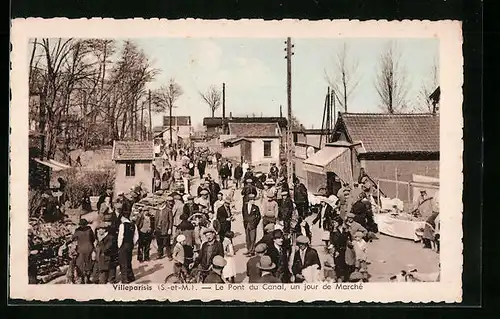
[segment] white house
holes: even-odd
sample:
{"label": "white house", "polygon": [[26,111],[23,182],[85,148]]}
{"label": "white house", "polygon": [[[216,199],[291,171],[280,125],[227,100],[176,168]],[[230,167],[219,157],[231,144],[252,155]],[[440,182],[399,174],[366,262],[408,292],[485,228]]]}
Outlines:
{"label": "white house", "polygon": [[253,165],[258,166],[263,165],[265,166],[273,162],[279,163],[280,153],[280,146],[281,130],[277,122],[271,123],[228,123],[229,135],[234,136],[237,138],[244,138],[244,141],[250,141],[249,147],[242,147],[242,157],[250,161]]}

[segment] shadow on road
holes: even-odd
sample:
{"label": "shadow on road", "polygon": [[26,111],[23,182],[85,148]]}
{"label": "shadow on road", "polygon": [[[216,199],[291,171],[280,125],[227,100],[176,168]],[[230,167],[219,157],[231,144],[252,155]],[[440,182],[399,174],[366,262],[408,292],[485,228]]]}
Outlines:
{"label": "shadow on road", "polygon": [[148,269],[146,269],[147,265],[142,265],[138,267],[135,271],[135,274],[136,280],[141,278],[152,274],[159,270],[164,268],[164,265],[162,264],[155,264],[154,266]]}

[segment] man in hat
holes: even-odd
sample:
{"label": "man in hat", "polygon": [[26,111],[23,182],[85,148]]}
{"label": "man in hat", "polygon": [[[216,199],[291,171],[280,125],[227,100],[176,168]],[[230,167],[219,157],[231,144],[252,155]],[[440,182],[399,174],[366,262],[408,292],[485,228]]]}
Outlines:
{"label": "man in hat", "polygon": [[295,178],[294,181],[294,200],[297,210],[299,217],[303,219],[308,215],[309,207],[308,193],[307,189],[304,184],[300,182],[299,178]]}
{"label": "man in hat", "polygon": [[371,205],[368,200],[366,194],[367,193],[362,192],[360,193],[359,193],[357,201],[352,205],[351,209],[351,213],[355,214],[354,215],[354,221],[355,221],[365,228],[367,228],[367,217],[369,214],[368,209],[371,209]]}
{"label": "man in hat", "polygon": [[96,249],[98,269],[99,269],[98,282],[99,284],[114,283],[116,276],[116,263],[118,254],[117,239],[114,233],[111,228],[111,223],[102,221],[96,229],[97,241],[97,245]]}
{"label": "man in hat", "polygon": [[282,199],[281,204],[279,207],[278,219],[282,221],[284,225],[284,229],[283,229],[286,234],[290,233],[290,225],[294,209],[294,206],[288,191],[282,191],[281,193]]}
{"label": "man in hat", "polygon": [[169,167],[165,167],[164,172],[162,175],[161,180],[161,189],[164,190],[169,190],[173,177],[172,169],[171,166],[167,166]]}
{"label": "man in hat", "polygon": [[143,209],[140,212],[136,222],[137,227],[139,231],[138,250],[137,258],[139,262],[148,261],[150,260],[150,248],[155,228],[154,218],[154,214],[148,210]]}
{"label": "man in hat", "polygon": [[210,183],[208,177],[204,179],[206,180],[202,182],[201,182],[197,190],[197,196],[200,197],[201,197],[201,193],[203,190],[207,190],[205,191],[210,192]]}
{"label": "man in hat", "polygon": [[219,231],[220,241],[222,242],[226,233],[231,230],[232,213],[231,212],[231,204],[230,200],[227,198],[223,200],[223,205],[218,208],[216,214],[216,219],[218,220],[220,227],[220,233]]}
{"label": "man in hat", "polygon": [[261,243],[256,245],[255,250],[256,255],[250,258],[247,262],[246,269],[246,273],[249,279],[248,282],[251,283],[256,283],[257,281],[261,276],[261,271],[257,266],[260,261],[261,257],[265,255],[266,254],[267,246],[265,243]]}
{"label": "man in hat", "polygon": [[210,200],[209,196],[209,192],[205,189],[203,189],[200,194],[202,196],[201,197],[197,199],[196,203],[197,203],[200,209],[200,213],[201,212],[205,214],[207,219],[209,219],[210,215],[209,217],[210,212],[212,212]]}
{"label": "man in hat", "polygon": [[172,207],[173,223],[174,229],[176,232],[178,225],[179,225],[181,221],[180,217],[183,213],[183,209],[184,205],[181,194],[177,192],[174,192],[169,195],[172,196],[174,200],[173,209]]}
{"label": "man in hat", "polygon": [[430,196],[427,194],[427,190],[422,188],[421,190],[420,188],[420,196],[415,199],[413,211],[415,215],[419,215],[424,217],[427,218],[432,215],[433,212],[437,212],[438,208],[436,204],[435,203],[434,198]]}
{"label": "man in hat", "polygon": [[366,237],[367,233],[368,233],[366,228],[365,228],[354,220],[355,216],[353,213],[348,213],[347,216],[345,223],[347,230],[351,233],[351,237],[354,238],[355,234],[359,232],[363,233],[363,237]]}
{"label": "man in hat", "polygon": [[243,169],[240,163],[237,163],[234,169],[234,174],[233,176],[236,189],[238,189],[240,188],[241,180],[243,176]]}
{"label": "man in hat", "polygon": [[245,181],[245,185],[242,190],[241,193],[241,194],[243,197],[243,205],[244,205],[248,202],[249,198],[249,195],[252,195],[257,196],[257,190],[255,186],[253,185],[252,184],[253,180],[251,179],[246,179]]}
{"label": "man in hat", "polygon": [[274,163],[271,163],[270,171],[269,172],[270,178],[274,180],[275,182],[277,179],[279,174],[279,170],[276,165],[276,163],[272,162]]}
{"label": "man in hat", "polygon": [[273,272],[276,266],[272,261],[270,257],[268,256],[262,256],[257,266],[261,271],[261,277],[255,282],[258,283],[281,283],[281,280],[273,275]]}
{"label": "man in hat", "polygon": [[197,267],[199,264],[202,278],[203,280],[207,275],[213,260],[217,256],[224,256],[224,251],[223,246],[221,242],[216,240],[216,231],[212,227],[208,227],[203,230],[203,234],[206,238],[206,240],[201,246],[198,256],[195,261],[193,267]]}
{"label": "man in hat", "polygon": [[213,258],[212,263],[212,267],[210,271],[206,277],[204,278],[203,283],[210,284],[220,284],[225,283],[222,277],[222,272],[224,267],[226,266],[227,262],[221,255],[218,255]]}
{"label": "man in hat", "polygon": [[272,245],[268,246],[266,254],[268,256],[271,258],[272,262],[276,264],[275,276],[285,283],[289,283],[290,276],[288,264],[289,262],[289,254],[290,250],[288,245],[286,244],[284,236],[283,231],[279,229],[272,231],[273,241]]}
{"label": "man in hat", "polygon": [[99,198],[97,202],[97,210],[100,211],[100,208],[101,206],[104,202],[106,197],[108,197],[112,198],[113,192],[113,191],[112,187],[107,187],[104,193],[102,193],[99,197]]}
{"label": "man in hat", "polygon": [[194,215],[195,213],[199,213],[200,211],[200,209],[198,204],[194,202],[194,196],[190,195],[188,195],[186,199],[186,202],[183,207],[183,214],[185,214],[188,218]]}
{"label": "man in hat", "polygon": [[263,222],[262,224],[264,229],[268,224],[275,224],[278,218],[279,208],[278,209],[278,204],[275,199],[274,194],[268,192],[266,195],[262,204],[263,216]]}
{"label": "man in hat", "polygon": [[253,181],[254,177],[253,170],[251,166],[249,166],[245,172],[243,178],[244,180],[248,180],[249,179]]}
{"label": "man in hat", "polygon": [[222,183],[222,187],[223,189],[227,189],[228,185],[228,181],[229,177],[231,174],[231,169],[230,169],[228,160],[226,160],[221,166],[220,168],[219,175],[221,178]]}
{"label": "man in hat", "polygon": [[268,223],[264,228],[264,234],[262,238],[257,242],[257,245],[264,243],[268,246],[272,246],[274,242],[273,239],[273,232],[275,229],[275,224],[273,223]]}
{"label": "man in hat", "polygon": [[276,197],[277,193],[277,189],[275,185],[276,184],[274,180],[270,178],[266,180],[264,184],[264,189],[266,192],[266,194],[270,194],[272,197]]}
{"label": "man in hat", "polygon": [[198,160],[197,166],[200,178],[201,180],[204,177],[207,163],[207,161],[203,157]]}
{"label": "man in hat", "polygon": [[118,260],[120,267],[121,279],[122,283],[129,283],[135,281],[135,278],[132,267],[132,255],[133,249],[139,238],[138,230],[134,223],[130,222],[130,213],[124,212],[121,218],[121,223],[119,227],[118,233],[118,237],[117,241],[119,252],[118,256]]}
{"label": "man in hat", "polygon": [[246,256],[253,256],[254,252],[256,237],[256,230],[261,218],[260,210],[258,206],[254,204],[255,195],[251,194],[248,197],[248,202],[243,205],[242,214],[246,237],[246,243],[247,251]]}
{"label": "man in hat", "polygon": [[162,259],[164,255],[164,249],[169,260],[172,260],[171,243],[171,237],[173,233],[173,204],[174,200],[172,196],[167,196],[166,201],[156,212],[155,220],[156,224],[156,228],[155,235],[157,243],[158,249],[158,255],[157,259]]}
{"label": "man in hat", "polygon": [[294,249],[291,259],[292,260],[291,267],[290,271],[292,272],[292,281],[296,282],[296,283],[304,281],[304,277],[302,274],[302,270],[312,266],[317,266],[317,269],[321,269],[321,263],[317,251],[313,248],[309,247],[309,240],[306,236],[300,235],[302,236],[297,237],[296,243],[299,249]]}

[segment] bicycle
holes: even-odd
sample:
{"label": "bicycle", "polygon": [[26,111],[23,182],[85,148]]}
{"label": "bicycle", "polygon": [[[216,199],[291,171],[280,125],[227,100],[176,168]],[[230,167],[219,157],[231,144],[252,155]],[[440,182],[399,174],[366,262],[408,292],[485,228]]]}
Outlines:
{"label": "bicycle", "polygon": [[202,283],[203,277],[204,279],[203,274],[209,273],[208,272],[208,270],[204,270],[197,268],[193,268],[195,269],[188,270],[187,273],[180,271],[177,273],[173,273],[169,275],[165,278],[165,283],[170,284],[196,283]]}

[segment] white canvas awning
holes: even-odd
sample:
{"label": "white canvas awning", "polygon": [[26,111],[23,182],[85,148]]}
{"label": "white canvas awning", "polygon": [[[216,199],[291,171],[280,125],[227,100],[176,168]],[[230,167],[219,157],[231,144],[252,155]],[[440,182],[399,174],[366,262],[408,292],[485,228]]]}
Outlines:
{"label": "white canvas awning", "polygon": [[44,160],[37,159],[35,158],[34,160],[39,163],[50,168],[54,171],[61,171],[70,168],[70,166],[60,163],[54,160],[42,161]]}
{"label": "white canvas awning", "polygon": [[351,183],[353,179],[351,163],[351,152],[349,148],[332,146],[326,146],[304,161],[304,170],[316,173],[325,174],[328,172],[334,172],[342,181]]}

